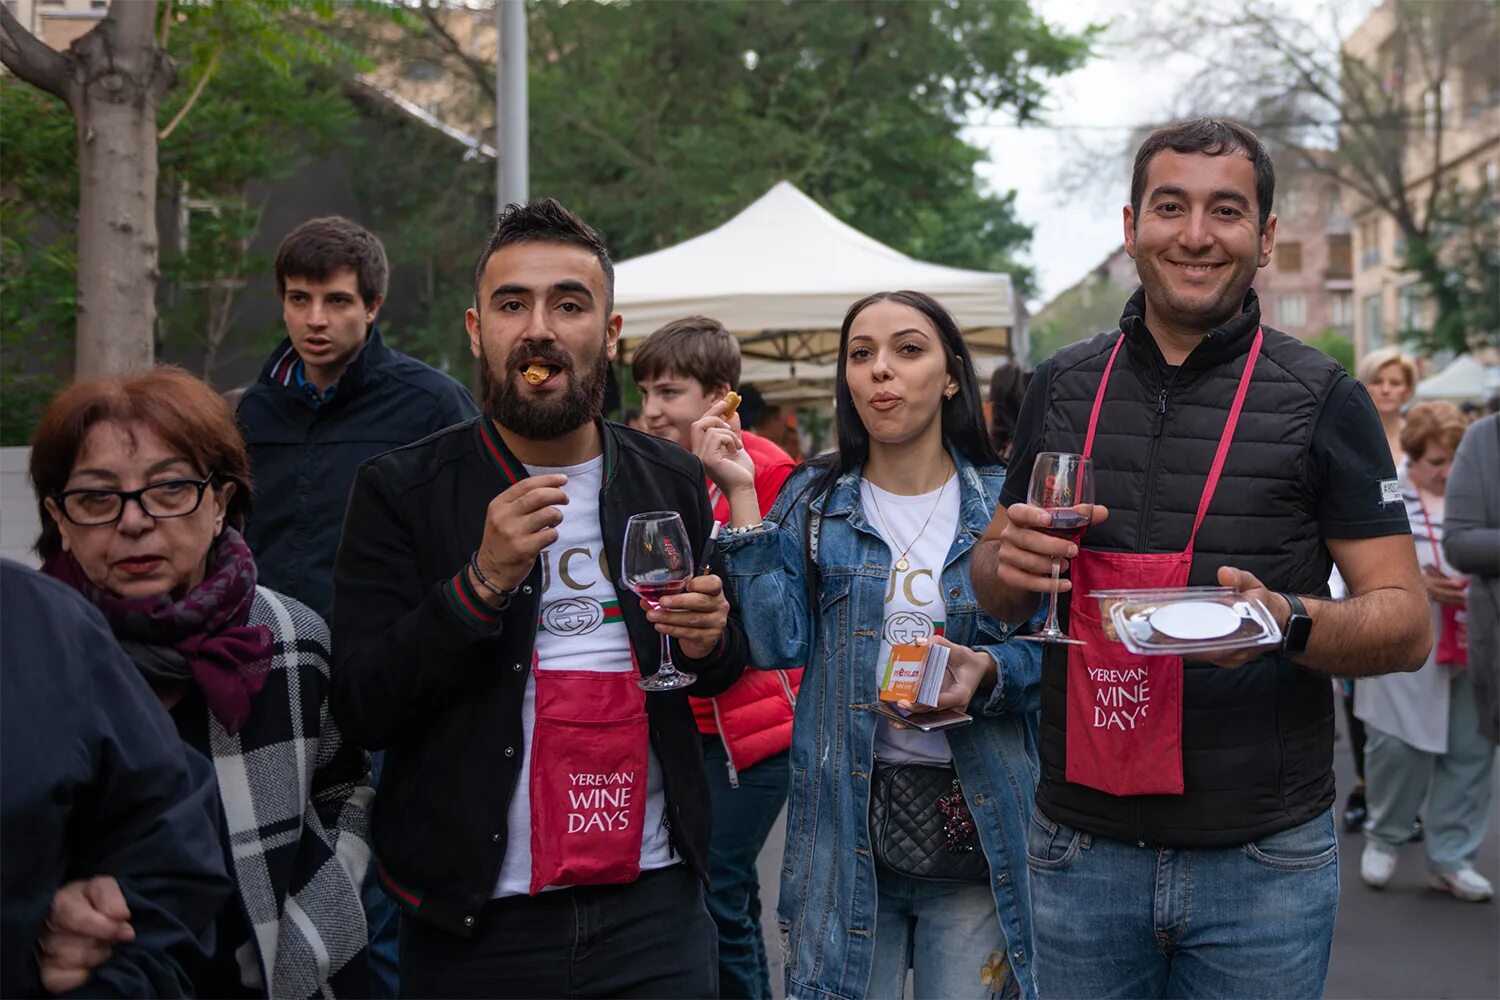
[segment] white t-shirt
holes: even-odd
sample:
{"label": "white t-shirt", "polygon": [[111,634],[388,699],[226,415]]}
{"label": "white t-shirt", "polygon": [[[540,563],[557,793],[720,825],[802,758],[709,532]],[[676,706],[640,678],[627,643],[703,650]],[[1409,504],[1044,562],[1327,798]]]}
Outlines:
{"label": "white t-shirt", "polygon": [[[886,587],[880,654],[874,668],[878,685],[890,656],[892,644],[910,644],[943,632],[946,612],[941,585],[942,569],[954,540],[960,512],[960,500],[957,477],[953,476],[938,490],[916,496],[894,495],[862,479],[861,500],[866,520],[891,549],[891,574]],[[890,719],[878,718],[875,739],[875,755],[886,761],[948,762],[952,757],[945,732],[925,733],[912,729],[897,729]],[[907,571],[896,569],[901,554],[909,543]]]}
{"label": "white t-shirt", "polygon": [[[527,475],[564,474],[570,479],[564,488],[568,496],[558,539],[542,552],[543,586],[536,637],[537,669],[635,672],[627,628],[619,615],[606,615],[620,600],[612,580],[619,567],[606,567],[597,504],[603,476],[603,456],[581,465],[565,467],[527,466]],[[530,782],[535,709],[535,678],[529,675],[523,702],[524,753],[520,774],[507,814],[508,845],[493,897],[529,894],[532,876]],[[647,792],[640,865],[643,871],[678,863],[670,850],[669,835],[663,819],[665,802],[661,769],[654,750],[649,750]]]}

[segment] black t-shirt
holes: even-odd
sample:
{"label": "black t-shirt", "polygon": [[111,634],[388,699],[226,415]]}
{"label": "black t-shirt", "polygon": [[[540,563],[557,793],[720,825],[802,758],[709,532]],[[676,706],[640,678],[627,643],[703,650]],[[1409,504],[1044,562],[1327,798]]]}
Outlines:
{"label": "black t-shirt", "polygon": [[[1346,374],[1335,381],[1314,427],[1307,470],[1310,494],[1318,498],[1316,517],[1321,537],[1328,539],[1356,539],[1409,533],[1409,523],[1396,488],[1396,473],[1384,432],[1374,405],[1363,385]],[[1014,453],[1000,498],[1003,505],[1026,502],[1031,467],[1040,445],[1053,365],[1050,360],[1038,366],[1020,410],[1014,440]],[[1107,506],[1108,498],[1098,498]]]}

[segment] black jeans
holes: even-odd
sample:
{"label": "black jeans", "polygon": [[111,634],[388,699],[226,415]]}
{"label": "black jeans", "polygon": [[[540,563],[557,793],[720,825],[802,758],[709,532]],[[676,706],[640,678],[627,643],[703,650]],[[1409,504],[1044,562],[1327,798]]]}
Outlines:
{"label": "black jeans", "polygon": [[410,917],[400,921],[400,972],[402,996],[416,998],[537,998],[612,997],[701,998],[717,996],[717,934],[705,906],[701,885],[684,864],[644,873],[632,884],[576,887],[495,900],[486,906],[471,938],[464,939]]}

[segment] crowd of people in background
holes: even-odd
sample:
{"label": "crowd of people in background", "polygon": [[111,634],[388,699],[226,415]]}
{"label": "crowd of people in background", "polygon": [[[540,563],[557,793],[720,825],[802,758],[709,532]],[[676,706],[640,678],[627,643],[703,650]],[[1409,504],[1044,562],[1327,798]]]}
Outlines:
{"label": "crowd of people in background", "polygon": [[[795,997],[1320,996],[1338,907],[1334,697],[1340,692],[1357,775],[1341,820],[1365,835],[1360,877],[1386,887],[1402,844],[1423,839],[1433,888],[1470,902],[1494,897],[1475,860],[1486,832],[1500,715],[1500,419],[1413,398],[1417,366],[1397,350],[1371,352],[1353,378],[1329,357],[1263,324],[1252,281],[1275,247],[1274,174],[1265,146],[1238,123],[1200,118],[1159,129],[1138,150],[1123,229],[1141,279],[1116,328],[1067,347],[1033,371],[1004,363],[984,383],[954,316],[921,291],[882,291],[850,304],[838,333],[832,449],[805,462],[795,424],[743,384],[738,341],[714,317],[685,316],[638,342],[628,363],[638,401],[610,421],[605,401],[621,346],[612,261],[602,236],[553,198],[505,208],[477,259],[465,327],[481,393],[388,345],[377,325],[389,270],[381,240],[347,218],[313,218],[284,237],[273,266],[287,334],[236,406],[176,367],[77,382],[50,403],[31,445],[41,571],[4,565],[1,993],[251,997],[772,997],[770,948],[781,949],[787,994]],[[1095,590],[1225,586],[1268,609],[1282,637],[1272,648],[1149,658],[1123,652],[1092,605]],[[657,555],[692,572],[647,600],[624,579],[627,523],[668,512],[682,525]],[[1039,455],[1084,455],[1095,472],[1086,530],[1062,531],[1032,481]],[[888,663],[912,645],[947,655],[937,701],[880,710]],[[777,943],[764,940],[757,860],[785,808]],[[1112,726],[1092,714],[1128,684],[1150,711]],[[1035,642],[1051,594],[1072,644]],[[696,678],[687,688],[643,691],[676,669]]]}

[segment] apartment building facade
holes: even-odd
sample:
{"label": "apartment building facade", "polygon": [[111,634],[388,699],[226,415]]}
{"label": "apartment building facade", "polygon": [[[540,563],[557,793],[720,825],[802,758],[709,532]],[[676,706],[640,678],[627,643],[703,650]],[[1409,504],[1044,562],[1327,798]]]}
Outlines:
{"label": "apartment building facade", "polygon": [[[1495,50],[1500,31],[1500,10],[1490,4],[1472,8],[1482,15],[1473,29],[1458,34],[1447,43],[1448,72],[1436,86],[1416,68],[1415,42],[1399,21],[1396,0],[1386,0],[1344,40],[1345,53],[1376,69],[1386,93],[1399,95],[1399,103],[1412,110],[1403,167],[1408,199],[1421,210],[1435,183],[1473,191],[1484,185],[1500,191],[1500,59]],[[1431,307],[1415,274],[1401,270],[1406,244],[1396,218],[1350,194],[1353,241],[1354,336],[1357,356],[1398,341],[1404,331],[1419,329],[1431,321]]]}

